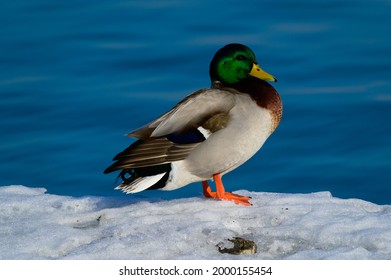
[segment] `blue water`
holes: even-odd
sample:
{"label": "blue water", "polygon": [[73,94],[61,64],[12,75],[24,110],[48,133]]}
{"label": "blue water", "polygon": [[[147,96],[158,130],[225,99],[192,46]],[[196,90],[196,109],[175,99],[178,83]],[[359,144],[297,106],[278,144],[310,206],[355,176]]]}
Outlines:
{"label": "blue water", "polygon": [[[110,164],[112,157],[133,141],[124,134],[150,121],[167,110],[192,91],[209,86],[208,68],[210,60],[217,49],[228,43],[235,42],[246,44],[256,53],[261,67],[279,78],[276,87],[283,99],[284,115],[280,126],[257,155],[245,164],[223,178],[228,190],[245,189],[256,191],[299,193],[331,191],[334,196],[345,198],[359,198],[382,204],[391,204],[391,4],[390,0],[240,1],[72,1],[3,1],[0,16],[0,185],[18,184],[47,188],[49,193],[78,196],[90,195],[123,196],[119,191],[113,191],[115,174],[103,175],[102,171]],[[139,195],[169,198],[201,196],[200,183],[173,192],[149,191]]]}

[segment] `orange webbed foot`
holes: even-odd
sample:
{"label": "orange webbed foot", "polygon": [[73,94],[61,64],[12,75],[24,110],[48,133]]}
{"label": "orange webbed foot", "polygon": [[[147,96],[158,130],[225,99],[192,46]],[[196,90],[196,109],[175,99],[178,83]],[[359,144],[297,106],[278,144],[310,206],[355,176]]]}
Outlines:
{"label": "orange webbed foot", "polygon": [[224,187],[222,183],[221,176],[220,174],[215,174],[213,177],[214,180],[216,185],[216,192],[211,191],[211,189],[207,181],[202,181],[203,191],[204,196],[208,198],[211,198],[221,200],[226,200],[236,202],[234,203],[244,205],[247,206],[252,206],[252,204],[248,201],[252,198],[251,197],[243,196],[231,193],[232,192],[225,192]]}

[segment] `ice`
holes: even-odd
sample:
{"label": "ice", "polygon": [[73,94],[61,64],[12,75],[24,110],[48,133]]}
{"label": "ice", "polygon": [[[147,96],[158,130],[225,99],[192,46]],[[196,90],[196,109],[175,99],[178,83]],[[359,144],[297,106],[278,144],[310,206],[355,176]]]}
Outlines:
{"label": "ice", "polygon": [[[391,259],[391,205],[378,205],[358,199],[338,199],[327,192],[304,194],[259,193],[243,191],[237,193],[252,196],[253,207],[240,206],[227,201],[215,201],[201,197],[168,200],[145,198],[138,196],[125,196],[118,198],[98,197],[88,196],[79,198],[47,194],[45,189],[20,186],[0,186],[0,259],[192,259]],[[221,254],[216,245],[230,245],[228,239],[237,236],[256,242],[258,250],[256,254],[248,255]]]}

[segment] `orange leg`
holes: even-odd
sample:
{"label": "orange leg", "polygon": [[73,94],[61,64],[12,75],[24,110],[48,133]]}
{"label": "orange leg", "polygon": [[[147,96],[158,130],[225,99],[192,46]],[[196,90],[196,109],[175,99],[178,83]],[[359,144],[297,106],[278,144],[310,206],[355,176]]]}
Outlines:
{"label": "orange leg", "polygon": [[204,196],[208,198],[213,198],[213,192],[211,190],[209,185],[207,181],[202,181],[203,193]]}
{"label": "orange leg", "polygon": [[235,202],[236,204],[240,204],[248,206],[249,206],[253,205],[249,202],[250,197],[242,196],[228,192],[225,192],[221,177],[221,174],[214,174],[213,177],[216,187],[216,192],[212,192],[210,187],[207,181],[202,181],[203,191],[204,196],[210,198],[212,198],[220,200],[227,200]]}

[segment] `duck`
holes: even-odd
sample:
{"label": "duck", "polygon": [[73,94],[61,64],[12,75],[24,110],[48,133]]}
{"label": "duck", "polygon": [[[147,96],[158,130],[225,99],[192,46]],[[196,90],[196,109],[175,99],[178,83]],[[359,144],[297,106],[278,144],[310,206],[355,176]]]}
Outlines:
{"label": "duck", "polygon": [[[224,46],[216,52],[210,63],[209,70],[211,86],[196,91],[187,96],[167,112],[149,123],[126,134],[137,140],[113,158],[114,163],[104,170],[105,174],[120,170],[117,180],[123,180],[116,188],[126,193],[135,193],[147,190],[174,190],[195,182],[201,182],[203,194],[206,198],[230,201],[240,205],[251,206],[250,196],[244,196],[226,191],[221,177],[247,161],[260,149],[268,138],[277,129],[282,116],[282,103],[280,95],[269,82],[278,82],[274,76],[261,69],[252,50],[243,44],[233,43]],[[208,181],[215,182],[215,191],[212,191]]]}

